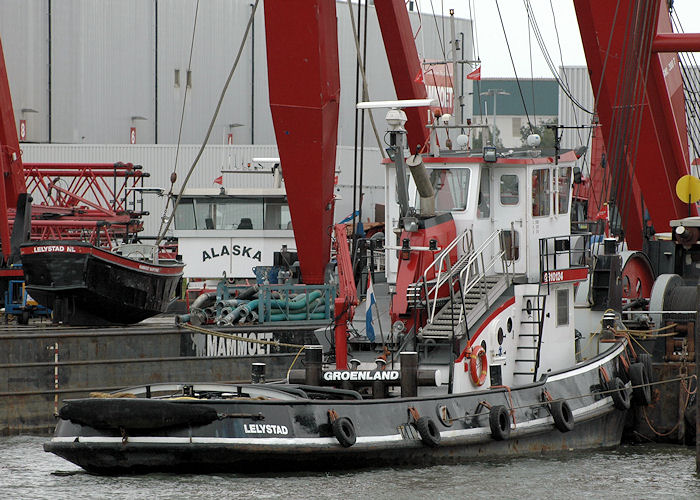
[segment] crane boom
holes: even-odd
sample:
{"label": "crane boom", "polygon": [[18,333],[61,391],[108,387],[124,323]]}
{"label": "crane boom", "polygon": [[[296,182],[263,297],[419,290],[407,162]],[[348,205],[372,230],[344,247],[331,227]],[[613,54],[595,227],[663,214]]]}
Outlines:
{"label": "crane boom", "polygon": [[[675,196],[675,186],[678,179],[689,172],[688,141],[681,72],[676,52],[680,50],[700,50],[700,36],[673,34],[666,0],[622,0],[616,3],[593,0],[573,0],[581,35],[610,166],[615,170],[618,161],[618,177],[613,181],[631,193],[616,199],[629,248],[641,250],[643,238],[643,219],[645,207],[657,231],[670,231],[669,221],[688,215],[689,207]],[[626,88],[623,82],[633,82],[633,87]],[[690,212],[695,215],[695,206],[690,206]]]}

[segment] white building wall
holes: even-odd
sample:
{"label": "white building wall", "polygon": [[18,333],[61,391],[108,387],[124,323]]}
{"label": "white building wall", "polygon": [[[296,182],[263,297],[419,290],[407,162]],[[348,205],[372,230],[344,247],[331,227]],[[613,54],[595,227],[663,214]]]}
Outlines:
{"label": "white building wall", "polygon": [[[185,89],[196,2],[191,0],[1,0],[0,5],[0,33],[5,49],[17,122],[22,109],[36,109],[28,118],[28,141],[97,144],[129,144],[130,128],[136,127],[136,143],[177,143]],[[181,143],[201,144],[222,88],[233,63],[251,11],[250,0],[207,0],[200,3],[192,59],[191,87],[188,91]],[[253,31],[247,41],[211,136],[210,144],[223,144],[232,130],[235,144],[274,144],[275,140],[269,107],[263,1],[257,11]],[[341,90],[339,145],[354,145],[356,55],[347,1],[338,0],[336,4],[338,26]],[[370,4],[368,20],[367,70],[370,98],[375,100],[394,99],[395,94],[374,8]],[[410,12],[420,58],[432,60],[452,59],[449,18],[435,20],[424,12],[420,21],[417,12]],[[456,18],[456,34],[465,33],[465,58],[472,58],[470,21]],[[376,147],[377,143],[366,120],[365,145]],[[384,131],[384,111],[374,113],[381,138]],[[471,91],[471,81],[466,81],[465,96]],[[179,70],[180,85],[175,84],[175,70]],[[49,79],[51,83],[51,107],[49,111]],[[471,110],[466,106],[466,116],[471,116]],[[351,6],[357,17],[357,4]],[[51,134],[49,138],[49,115],[51,120]],[[242,124],[231,130],[231,124]]]}
{"label": "white building wall", "polygon": [[20,119],[26,120],[27,141],[47,141],[49,132],[48,111],[49,103],[48,80],[48,0],[1,0],[0,5],[0,34],[14,106],[14,111],[18,127]]}

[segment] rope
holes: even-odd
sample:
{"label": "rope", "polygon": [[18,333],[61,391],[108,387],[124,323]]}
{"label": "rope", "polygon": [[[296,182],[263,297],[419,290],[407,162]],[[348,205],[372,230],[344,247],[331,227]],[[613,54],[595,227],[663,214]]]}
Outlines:
{"label": "rope", "polygon": [[295,348],[304,350],[306,346],[302,345],[279,342],[280,341],[271,341],[255,339],[235,335],[211,330],[189,324],[181,324],[180,326],[198,333],[202,333],[224,338],[235,340],[274,346]]}
{"label": "rope", "polygon": [[[692,393],[681,380],[680,385],[686,393],[686,396],[683,408],[679,413],[679,419],[676,423],[668,432],[662,433],[657,430],[652,424],[649,419],[647,414],[646,407],[643,407],[643,414],[645,421],[652,432],[656,435],[660,437],[664,437],[668,436],[674,432],[680,425],[684,418],[684,414],[688,406],[690,395],[697,393],[697,387]],[[692,378],[696,376],[695,375],[688,377],[688,378]]]}
{"label": "rope", "polygon": [[655,329],[643,330],[633,330],[623,329],[617,330],[611,327],[611,329],[615,334],[622,333],[630,334],[630,335],[644,339],[648,337],[652,337],[656,338],[661,337],[667,337],[677,335],[675,331],[670,333],[653,335],[652,334],[656,332],[659,332],[671,329],[677,326],[675,322],[664,327]]}
{"label": "rope", "polygon": [[[512,410],[535,408],[555,402],[566,401],[577,399],[582,399],[588,397],[593,397],[599,395],[608,395],[620,391],[617,389],[613,389],[611,390],[607,390],[595,392],[563,398],[553,399],[548,399],[545,401],[533,404],[529,404],[520,406],[513,406]],[[698,377],[694,374],[665,380],[643,384],[629,386],[629,389],[633,389],[648,386],[652,386],[682,381],[690,379],[695,379]],[[475,417],[480,415],[482,413],[476,413],[472,414],[466,413],[464,417],[457,417],[450,420],[453,421],[457,421]]]}
{"label": "rope", "polygon": [[182,197],[185,188],[198,162],[202,155],[207,144],[221,107],[228,87],[237,67],[250,31],[258,5],[260,0],[255,0],[252,11],[234,62],[220,95],[217,105],[209,125],[206,135],[182,185],[181,189],[173,206],[172,212],[164,229],[158,236],[156,243],[157,246],[163,239],[171,224]]}
{"label": "rope", "polygon": [[199,6],[199,0],[197,0],[195,11],[188,64],[185,76],[185,86],[181,116],[179,127],[178,138],[176,149],[176,153],[173,171],[173,175],[171,177],[171,182],[165,205],[158,232],[157,235],[161,232],[171,200],[171,196],[173,193],[173,188],[176,177],[181,141],[182,131],[183,125],[189,86],[187,83],[187,77],[190,73],[191,69],[191,64],[196,31]]}
{"label": "rope", "polygon": [[[347,0],[347,4],[349,9],[351,23],[352,27],[353,37],[355,44],[358,65],[362,76],[363,96],[368,101],[370,97],[368,89],[367,78],[361,53],[360,42],[358,36],[358,29],[355,23],[354,12],[353,14],[351,0]],[[372,112],[370,110],[369,115],[370,121],[379,149],[381,155],[384,160],[386,158],[386,154],[382,145],[375,123]]]}

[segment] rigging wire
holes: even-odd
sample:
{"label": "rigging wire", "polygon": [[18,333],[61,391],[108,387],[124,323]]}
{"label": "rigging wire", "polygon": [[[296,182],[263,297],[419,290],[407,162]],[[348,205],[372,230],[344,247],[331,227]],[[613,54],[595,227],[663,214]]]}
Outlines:
{"label": "rigging wire", "polygon": [[221,107],[228,87],[237,67],[248,37],[258,5],[260,0],[255,0],[245,31],[234,62],[219,97],[216,108],[214,112],[204,139],[181,187],[173,207],[172,212],[165,227],[158,236],[155,244],[158,245],[168,230],[174,218],[175,213],[179,205],[185,188],[198,162],[202,155],[207,144]]}
{"label": "rigging wire", "polygon": [[[471,26],[472,48],[475,52],[475,56],[476,60],[480,61],[480,56],[478,44],[478,38],[476,16],[476,5],[473,4],[474,0],[469,0],[469,13],[471,21]],[[477,88],[475,94],[477,98],[478,106],[478,112],[480,119],[480,123],[483,123],[483,118],[480,85],[480,79],[475,82]]]}
{"label": "rigging wire", "polygon": [[[169,191],[167,195],[166,202],[161,219],[158,234],[160,234],[163,227],[171,200],[175,180],[177,172],[183,125],[189,86],[185,85],[181,115],[175,157],[173,172]],[[189,56],[187,70],[186,74],[190,74],[197,23],[199,4],[199,0],[197,0],[194,18]]]}
{"label": "rigging wire", "polygon": [[562,80],[558,73],[555,65],[546,47],[543,35],[540,31],[531,5],[530,0],[523,0],[528,16],[530,22],[537,41],[546,63],[558,85],[567,97],[578,107],[583,111],[589,114],[593,114],[593,112],[589,110],[578,101],[573,95],[570,88]]}
{"label": "rigging wire", "polygon": [[[509,55],[515,76],[516,81],[523,106],[527,119],[529,128],[531,133],[533,133],[533,126],[528,112],[527,107],[520,82],[518,77],[508,39],[500,9],[499,5],[498,0],[495,0],[495,2],[507,47]],[[494,124],[494,133],[495,131],[495,122]]]}
{"label": "rigging wire", "polygon": [[[687,126],[690,130],[689,137],[690,145],[692,146],[695,158],[700,157],[700,148],[698,144],[698,139],[700,139],[700,108],[697,97],[700,93],[700,76],[697,61],[693,53],[684,53],[677,53],[681,62],[680,66],[683,78]],[[671,20],[675,32],[683,33],[684,30],[679,17],[672,5],[671,8]]]}
{"label": "rigging wire", "polygon": [[[550,7],[552,15],[552,19],[555,32],[560,59],[560,70],[563,75],[566,86],[570,89],[570,84],[568,80],[568,75],[564,68],[563,54],[561,46],[559,33],[558,29],[556,16],[552,0],[550,0]],[[579,127],[579,122],[576,115],[575,106],[571,100],[570,103],[572,109],[572,113],[574,120],[574,124],[576,127],[575,131],[576,131],[580,144],[584,142],[581,136],[581,129],[577,127]]]}

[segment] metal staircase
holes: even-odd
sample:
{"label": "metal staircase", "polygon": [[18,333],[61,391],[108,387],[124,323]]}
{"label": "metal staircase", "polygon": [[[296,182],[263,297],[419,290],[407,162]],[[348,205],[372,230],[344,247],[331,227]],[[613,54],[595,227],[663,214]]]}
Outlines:
{"label": "metal staircase", "polygon": [[[495,231],[479,248],[474,249],[471,231],[467,230],[459,236],[435,258],[433,264],[426,269],[421,280],[408,288],[409,299],[426,307],[428,315],[427,322],[419,333],[419,337],[425,339],[446,339],[463,338],[468,333],[468,325],[472,324],[487,311],[489,307],[507,288],[509,281],[509,268],[505,256],[501,230]],[[449,254],[460,242],[466,251],[452,266]],[[499,244],[498,250],[488,257],[495,243]],[[435,278],[428,280],[427,276],[434,269]],[[496,273],[496,266],[500,262],[502,273]],[[440,297],[439,292],[442,287],[444,296]],[[445,295],[445,290],[449,291],[449,295]]]}
{"label": "metal staircase", "polygon": [[521,331],[518,336],[518,342],[514,375],[528,376],[532,378],[532,382],[536,381],[540,361],[540,357],[543,327],[545,315],[546,300],[547,295],[539,293],[537,294],[523,295],[523,306],[521,309]]}

